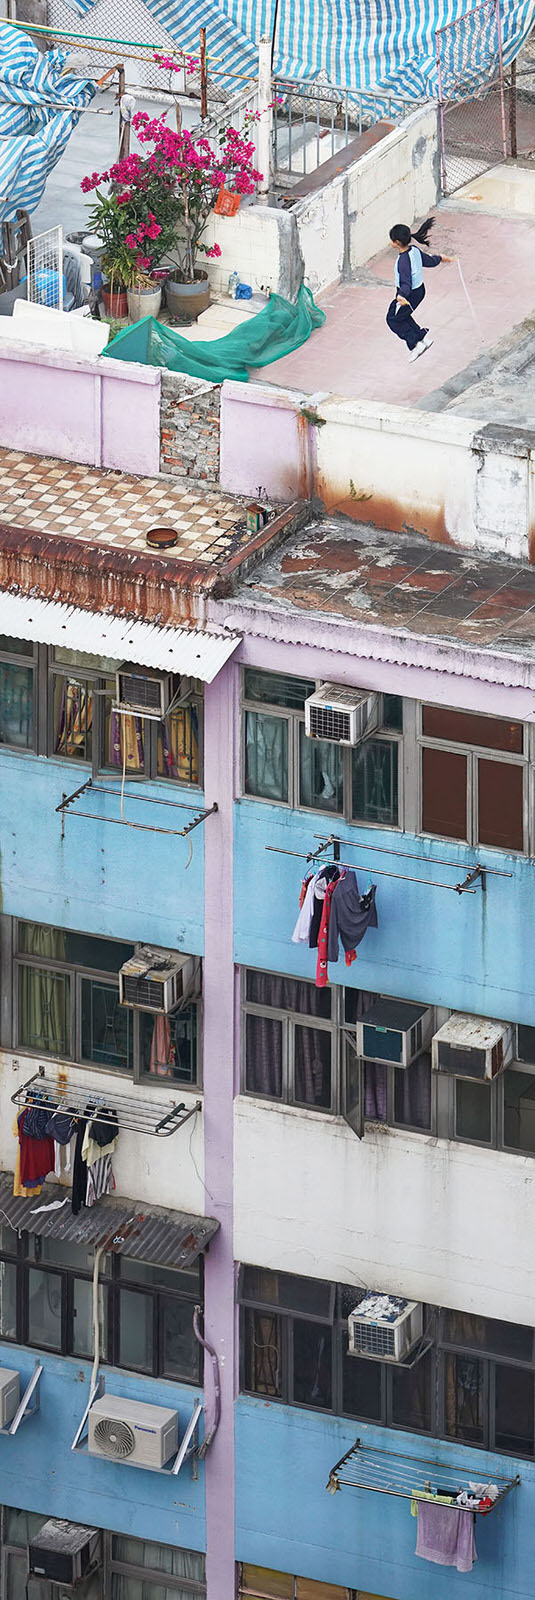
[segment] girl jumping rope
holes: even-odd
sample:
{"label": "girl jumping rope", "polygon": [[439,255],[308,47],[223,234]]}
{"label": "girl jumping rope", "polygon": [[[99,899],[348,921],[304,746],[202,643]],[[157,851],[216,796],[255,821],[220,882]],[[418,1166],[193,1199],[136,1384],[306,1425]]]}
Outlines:
{"label": "girl jumping rope", "polygon": [[434,218],[429,218],[414,235],[406,224],[396,224],[389,232],[390,245],[398,251],[395,267],[395,296],[389,307],[386,319],[389,329],[407,344],[410,359],[412,363],[433,345],[428,329],[421,328],[414,319],[413,313],[421,303],[426,293],[423,281],[423,268],[437,267],[441,262],[450,263],[456,259],[427,252],[419,247],[428,245],[430,232],[434,224]]}

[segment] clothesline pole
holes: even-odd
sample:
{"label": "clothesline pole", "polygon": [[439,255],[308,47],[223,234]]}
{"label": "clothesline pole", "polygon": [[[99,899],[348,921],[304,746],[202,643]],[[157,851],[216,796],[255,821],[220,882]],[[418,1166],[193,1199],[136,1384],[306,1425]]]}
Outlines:
{"label": "clothesline pole", "polygon": [[[426,880],[411,876],[390,872],[385,869],[373,868],[374,875],[386,876],[401,881],[408,881],[426,887],[434,887],[451,892],[459,893],[476,894],[476,890],[469,888],[460,890],[457,885],[446,885],[434,880]],[[296,852],[268,845],[263,848],[268,851],[292,856],[308,862],[312,858],[303,852]],[[350,863],[344,864],[338,861],[340,865],[347,865],[348,870],[367,872],[370,868],[360,863]],[[324,865],[330,865],[325,860]]]}
{"label": "clothesline pole", "polygon": [[[360,841],[353,841],[332,835],[325,839],[323,835],[319,834],[313,836],[320,841],[317,854],[331,846],[339,850],[341,845],[356,849],[391,855],[423,862],[429,859],[416,853],[393,849],[382,846],[364,844]],[[433,857],[433,863],[448,866],[459,870],[461,863],[444,858]],[[495,875],[512,878],[513,874],[502,869],[493,869],[486,866],[483,870],[489,875]],[[312,852],[309,859],[313,859]],[[339,854],[334,859],[339,859]]]}

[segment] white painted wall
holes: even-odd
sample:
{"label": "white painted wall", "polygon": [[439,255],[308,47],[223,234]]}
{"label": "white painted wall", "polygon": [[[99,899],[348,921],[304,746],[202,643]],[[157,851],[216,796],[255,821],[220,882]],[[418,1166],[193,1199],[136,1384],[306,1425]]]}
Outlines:
{"label": "white painted wall", "polygon": [[[183,1132],[177,1131],[168,1138],[148,1136],[126,1131],[121,1132],[113,1162],[117,1196],[141,1201],[149,1205],[187,1211],[199,1215],[205,1215],[202,1112],[186,1124]],[[27,1081],[41,1064],[36,1057],[2,1051],[0,1055],[0,1170],[14,1171],[17,1144],[11,1132],[17,1111],[10,1100],[17,1087]],[[164,1113],[178,1102],[184,1101],[188,1109],[199,1097],[198,1092],[188,1092],[179,1083],[173,1090],[131,1085],[127,1079],[81,1067],[66,1067],[67,1075],[74,1088],[82,1083],[98,1095],[109,1095],[110,1106],[114,1104],[114,1093],[132,1093],[140,1100],[149,1101]],[[42,1062],[50,1075],[55,1064]]]}
{"label": "white painted wall", "polygon": [[288,275],[289,259],[296,230],[289,215],[261,205],[246,205],[242,203],[234,218],[212,214],[202,241],[210,247],[217,242],[222,256],[209,260],[199,255],[199,267],[208,272],[212,288],[219,293],[227,293],[229,275],[237,270],[241,281],[250,285],[254,292],[285,294],[285,281]]}
{"label": "white painted wall", "polygon": [[412,221],[427,213],[437,201],[438,153],[437,107],[430,106],[416,112],[325,187],[293,207],[305,269],[305,281],[314,294],[333,282],[344,272],[353,271],[383,249],[393,219]]}
{"label": "white painted wall", "polygon": [[234,1250],[237,1260],[298,1274],[364,1285],[487,1316],[535,1326],[535,1278],[533,1248],[535,1160],[394,1130],[369,1128],[360,1142],[342,1119],[239,1097],[235,1104],[235,1181]]}

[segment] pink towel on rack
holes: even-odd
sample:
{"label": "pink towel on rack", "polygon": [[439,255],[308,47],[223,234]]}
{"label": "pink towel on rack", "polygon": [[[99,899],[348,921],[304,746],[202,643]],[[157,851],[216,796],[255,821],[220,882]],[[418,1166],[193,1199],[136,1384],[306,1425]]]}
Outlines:
{"label": "pink towel on rack", "polygon": [[473,1513],[423,1500],[418,1502],[418,1528],[415,1554],[438,1565],[453,1566],[460,1572],[469,1572],[477,1558]]}

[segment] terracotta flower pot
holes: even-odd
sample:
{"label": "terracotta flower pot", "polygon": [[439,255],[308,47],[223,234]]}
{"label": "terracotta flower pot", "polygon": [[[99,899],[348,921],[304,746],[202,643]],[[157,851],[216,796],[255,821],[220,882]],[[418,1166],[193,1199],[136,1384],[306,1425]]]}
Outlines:
{"label": "terracotta flower pot", "polygon": [[239,194],[229,191],[223,186],[220,188],[214,208],[214,212],[219,215],[230,217],[234,216],[239,209],[241,198]]}
{"label": "terracotta flower pot", "polygon": [[111,285],[107,285],[102,288],[102,293],[105,311],[108,316],[118,319],[126,319],[128,312],[127,292],[125,287],[111,289]]}
{"label": "terracotta flower pot", "polygon": [[167,307],[170,314],[194,321],[210,305],[210,287],[207,274],[201,271],[196,274],[193,282],[180,282],[171,277],[167,280],[165,288]]}

